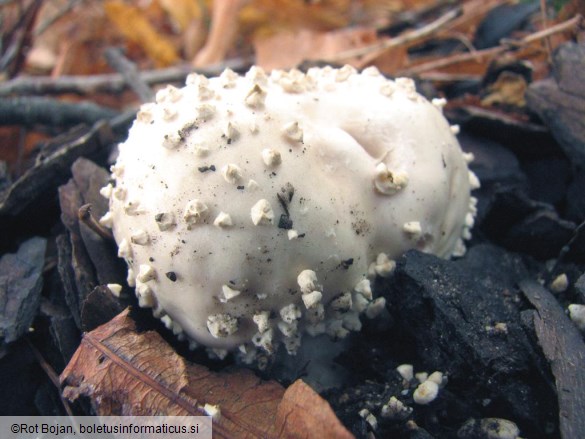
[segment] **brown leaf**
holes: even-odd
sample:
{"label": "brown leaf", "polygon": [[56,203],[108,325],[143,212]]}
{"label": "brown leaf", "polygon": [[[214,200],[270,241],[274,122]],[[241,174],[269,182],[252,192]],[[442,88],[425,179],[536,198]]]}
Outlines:
{"label": "brown leaf", "polygon": [[124,3],[116,0],[112,0],[105,3],[104,7],[106,14],[111,21],[124,36],[130,41],[139,45],[158,67],[168,66],[179,61],[179,56],[171,40],[157,30],[141,12],[139,8]]}
{"label": "brown leaf", "polygon": [[126,310],[108,323],[85,335],[79,348],[61,376],[64,395],[72,401],[83,395],[90,398],[98,415],[205,415],[201,408],[205,404],[219,405],[222,414],[218,423],[214,422],[214,437],[234,437],[241,438],[276,437],[274,428],[278,404],[285,390],[275,381],[263,381],[247,370],[237,370],[231,373],[214,373],[201,366],[189,363],[181,357],[154,331],[137,332],[135,323]]}
{"label": "brown leaf", "polygon": [[105,15],[101,1],[91,0],[86,0],[82,2],[71,2],[67,0],[55,0],[48,2],[43,2],[34,30],[35,37],[31,49],[27,53],[27,68],[31,71],[49,73],[56,76],[61,75],[82,75],[103,73],[110,70],[101,53],[102,49],[111,45],[119,44],[120,36],[113,28]]}
{"label": "brown leaf", "polygon": [[[327,32],[317,31],[306,29],[290,32],[281,32],[269,37],[257,38],[254,42],[256,57],[256,63],[266,69],[283,68],[290,68],[308,60],[321,60],[330,58],[337,53],[370,45],[378,40],[375,29],[365,28],[353,28]],[[362,67],[359,59],[349,59],[344,62],[358,67]]]}
{"label": "brown leaf", "polygon": [[205,13],[205,6],[202,2],[194,0],[159,0],[159,4],[170,17],[175,25],[179,30],[184,31],[192,21],[200,21]]}
{"label": "brown leaf", "polygon": [[502,105],[511,105],[519,107],[522,107],[526,105],[525,94],[528,86],[526,81],[522,75],[509,71],[505,71],[499,74],[497,79],[489,88],[489,94],[482,99],[481,103],[483,106]]}
{"label": "brown leaf", "polygon": [[350,439],[354,437],[340,422],[327,402],[322,398],[309,386],[301,380],[298,380],[287,389],[279,406],[276,420],[280,438],[329,439]]}

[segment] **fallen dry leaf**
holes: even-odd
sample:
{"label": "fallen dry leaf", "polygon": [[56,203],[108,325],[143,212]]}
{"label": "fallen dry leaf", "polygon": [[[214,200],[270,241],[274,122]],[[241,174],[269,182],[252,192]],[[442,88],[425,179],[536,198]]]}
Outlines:
{"label": "fallen dry leaf", "polygon": [[102,3],[95,0],[87,0],[83,2],[75,2],[74,6],[68,7],[69,2],[60,0],[58,1],[44,2],[36,22],[34,30],[34,39],[31,49],[27,53],[27,70],[35,72],[45,72],[55,76],[62,75],[85,75],[102,73],[109,69],[101,54],[102,50],[111,45],[119,44],[120,35],[114,31],[104,12]]}
{"label": "fallen dry leaf", "polygon": [[[325,55],[331,55],[337,52],[364,46],[351,40],[362,40],[365,27],[375,41],[376,29],[388,24],[389,16],[403,8],[403,2],[392,0],[364,0],[360,1],[340,0],[327,0],[316,2],[309,2],[301,0],[227,0],[225,1],[212,3],[211,29],[206,44],[197,55],[192,63],[196,66],[202,66],[222,61],[233,47],[238,34],[246,44],[251,40],[256,50],[257,64],[274,68],[282,68],[293,67],[304,60],[325,59]],[[345,28],[351,24],[362,28]],[[344,31],[328,33],[344,27]],[[373,42],[368,35],[368,44]],[[362,66],[355,62],[356,67]],[[258,53],[259,47],[263,53]]]}
{"label": "fallen dry leaf", "polygon": [[25,131],[22,128],[13,126],[0,127],[0,160],[7,162],[13,172],[18,176],[24,171],[27,164],[25,162],[33,152],[40,142],[48,139],[48,135],[39,132]]}
{"label": "fallen dry leaf", "polygon": [[184,31],[189,25],[194,20],[198,21],[202,19],[204,14],[206,14],[206,7],[204,3],[197,0],[158,0],[160,5],[171,18],[174,24],[178,29],[180,31]]}
{"label": "fallen dry leaf", "polygon": [[308,385],[301,380],[297,380],[287,390],[278,408],[277,417],[277,428],[280,432],[279,437],[284,438],[301,438],[308,439],[312,438],[327,439],[350,439],[354,437],[340,422],[327,402],[322,398]]}
{"label": "fallen dry leaf", "polygon": [[108,18],[125,37],[130,41],[140,46],[153,62],[159,67],[164,67],[177,63],[180,59],[174,44],[167,36],[160,32],[151,24],[147,18],[138,7],[132,6],[116,0],[112,0],[104,3],[104,9]]}
{"label": "fallen dry leaf", "polygon": [[[370,45],[378,40],[375,29],[366,28],[351,28],[327,32],[304,29],[293,32],[281,32],[269,37],[258,38],[254,42],[257,64],[268,70],[278,68],[292,68],[304,61],[311,60],[322,60],[330,58],[337,53]],[[358,67],[362,67],[359,59],[347,59],[343,62]]]}
{"label": "fallen dry leaf", "polygon": [[528,85],[525,79],[522,75],[509,71],[505,71],[500,74],[495,82],[489,86],[489,94],[482,99],[481,103],[483,106],[504,105],[511,105],[519,107],[522,107],[526,105],[525,95]]}
{"label": "fallen dry leaf", "polygon": [[277,406],[285,390],[276,382],[263,382],[249,371],[243,370],[229,374],[216,374],[203,367],[188,363],[181,357],[154,331],[137,332],[134,321],[126,310],[106,324],[85,335],[80,346],[61,376],[61,381],[65,386],[63,392],[65,397],[74,400],[82,395],[90,398],[98,415],[172,415],[177,416],[194,415],[206,415],[200,407],[207,403],[220,406],[222,416],[219,422],[214,424],[215,433],[220,437],[251,437],[274,436],[273,429]]}
{"label": "fallen dry leaf", "polygon": [[205,404],[220,405],[221,419],[214,423],[214,437],[251,438],[335,437],[326,435],[325,431],[339,433],[336,437],[352,437],[343,428],[326,402],[304,384],[297,382],[287,391],[275,381],[263,381],[247,369],[239,369],[229,372],[215,373],[202,366],[190,363],[180,356],[154,331],[138,332],[134,321],[127,310],[106,324],[85,335],[80,346],[61,376],[64,396],[73,401],[82,395],[91,399],[95,412],[99,415],[205,415],[201,408]]}

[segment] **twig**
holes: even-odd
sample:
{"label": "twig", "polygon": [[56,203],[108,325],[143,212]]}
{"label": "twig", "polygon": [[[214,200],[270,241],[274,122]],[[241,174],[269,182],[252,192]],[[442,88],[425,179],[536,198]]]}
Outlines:
{"label": "twig", "polygon": [[79,208],[78,213],[78,219],[99,236],[103,239],[107,241],[113,241],[113,237],[112,232],[101,225],[93,216],[91,213],[92,204],[85,204]]}
{"label": "twig", "polygon": [[[0,84],[0,97],[12,94],[59,94],[63,93],[92,94],[97,92],[114,93],[119,93],[127,89],[127,84],[121,74],[103,74],[99,75],[77,76],[63,76],[55,78],[47,77],[31,77],[21,76]],[[240,71],[246,69],[252,64],[248,61],[241,59],[233,59],[222,63],[202,68],[195,68],[188,64],[167,68],[140,72],[139,77],[148,85],[152,85],[164,83],[183,82],[187,75],[194,72],[211,76],[217,75],[227,68]]]}
{"label": "twig", "polygon": [[142,102],[148,102],[154,100],[154,93],[146,83],[140,76],[136,65],[123,55],[122,50],[118,48],[111,47],[106,49],[104,55],[109,65],[122,75],[126,83],[139,97]]}
{"label": "twig", "polygon": [[461,8],[456,8],[446,13],[434,21],[418,29],[404,33],[397,37],[382,41],[378,43],[364,47],[348,50],[335,55],[329,58],[328,61],[333,62],[337,62],[352,58],[359,57],[367,55],[410,43],[433,34],[439,30],[448,23],[459,16],[462,10]]}
{"label": "twig", "polygon": [[418,65],[400,72],[399,75],[413,75],[467,61],[475,61],[480,62],[485,58],[494,57],[506,51],[511,49],[511,46],[524,46],[536,41],[554,34],[567,31],[582,25],[583,18],[580,14],[571,19],[546,29],[529,35],[517,41],[506,40],[499,46],[473,52],[454,55]]}
{"label": "twig", "polygon": [[[546,11],[547,7],[546,0],[540,0],[540,7],[541,13],[542,25],[545,31],[548,27],[548,23]],[[552,57],[552,52],[550,38],[545,36],[544,41],[545,45],[548,55],[548,60],[551,61]]]}
{"label": "twig", "polygon": [[571,30],[574,28],[578,28],[583,26],[583,15],[577,14],[576,16],[570,19],[529,35],[521,39],[519,42],[520,45],[525,45],[541,39],[546,38],[555,34]]}
{"label": "twig", "polygon": [[55,14],[48,18],[44,21],[36,28],[34,32],[34,36],[37,37],[43,33],[52,25],[62,17],[73,9],[81,0],[70,0],[67,4],[61,7]]}
{"label": "twig", "polygon": [[561,264],[565,259],[573,247],[574,243],[581,237],[581,233],[585,231],[585,220],[576,227],[571,238],[561,249],[552,268],[547,272],[546,282],[549,283],[552,279]]}
{"label": "twig", "polygon": [[460,73],[462,74],[453,73],[431,72],[426,73],[422,73],[419,78],[422,79],[434,82],[445,82],[449,83],[454,82],[475,81],[479,82],[483,79],[481,75],[470,74]]}
{"label": "twig", "polygon": [[413,75],[463,62],[468,61],[473,61],[480,62],[487,57],[492,57],[506,50],[506,48],[501,46],[472,52],[468,53],[458,54],[443,58],[427,62],[399,72],[398,75]]}
{"label": "twig", "polygon": [[0,126],[5,125],[18,125],[33,126],[37,124],[56,126],[64,126],[82,123],[92,124],[103,119],[110,119],[118,114],[117,111],[97,105],[91,102],[73,103],[60,101],[55,99],[39,97],[18,97],[14,98],[7,98],[0,100]]}
{"label": "twig", "polygon": [[40,352],[28,338],[25,339],[29,347],[36,359],[39,365],[43,370],[51,382],[55,387],[58,393],[65,411],[72,419],[74,415],[67,401],[62,395],[60,390],[61,386],[60,382],[59,377],[53,368],[47,362]]}
{"label": "twig", "polygon": [[30,44],[31,30],[38,12],[42,4],[42,0],[34,0],[24,11],[12,30],[8,32],[9,45],[0,58],[0,71],[7,71],[9,77],[19,70],[21,65],[24,61],[25,57],[23,50]]}
{"label": "twig", "polygon": [[454,31],[446,30],[444,34],[446,38],[453,38],[460,42],[463,45],[471,52],[475,50],[476,50],[472,41],[465,35],[463,33]]}
{"label": "twig", "polygon": [[19,132],[19,138],[17,148],[17,158],[14,173],[15,177],[20,177],[22,173],[24,167],[25,147],[26,137],[27,133],[25,127],[20,127]]}

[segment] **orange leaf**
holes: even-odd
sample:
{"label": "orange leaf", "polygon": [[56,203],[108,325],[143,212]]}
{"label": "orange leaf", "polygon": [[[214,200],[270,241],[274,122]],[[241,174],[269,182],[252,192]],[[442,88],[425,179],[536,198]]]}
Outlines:
{"label": "orange leaf", "polygon": [[522,75],[508,71],[503,71],[494,83],[489,86],[489,94],[483,98],[481,102],[482,106],[503,105],[501,104],[511,105],[519,107],[523,107],[526,103],[525,99],[525,95],[528,85],[525,79]]}
{"label": "orange leaf", "polygon": [[167,14],[169,14],[173,21],[181,31],[185,31],[192,21],[201,21],[204,14],[203,8],[206,6],[198,0],[159,0],[160,6],[164,9]]}
{"label": "orange leaf", "polygon": [[309,386],[300,380],[296,380],[287,390],[278,408],[277,419],[277,428],[280,432],[279,437],[283,438],[324,439],[350,439],[354,437],[340,422],[327,402],[322,398]]}
{"label": "orange leaf", "polygon": [[221,413],[220,419],[214,422],[214,437],[247,438],[352,438],[351,434],[342,426],[327,402],[301,381],[294,383],[287,391],[275,381],[263,381],[247,369],[236,369],[230,372],[215,373],[202,366],[190,363],[180,356],[154,331],[138,332],[134,321],[126,310],[110,321],[85,335],[80,346],[61,375],[64,396],[73,401],[83,395],[91,400],[97,415],[120,415],[124,416],[155,415],[171,416],[204,415],[201,407],[207,404],[218,405]]}
{"label": "orange leaf", "polygon": [[124,36],[130,41],[140,46],[145,52],[155,63],[159,67],[168,66],[177,62],[179,57],[173,44],[166,36],[158,33],[137,7],[134,7],[117,0],[113,0],[107,2],[104,6],[105,12],[109,19]]}
{"label": "orange leaf", "polygon": [[[316,31],[306,29],[293,32],[282,32],[269,37],[257,38],[254,42],[256,57],[256,63],[266,69],[283,68],[291,68],[306,60],[322,60],[327,59],[340,52],[370,45],[378,40],[375,29],[363,28],[352,28],[328,32]],[[345,60],[344,62],[361,68],[359,60]]]}
{"label": "orange leaf", "polygon": [[126,310],[106,324],[85,335],[80,346],[61,376],[64,397],[74,400],[81,396],[90,397],[97,415],[167,415],[172,416],[205,415],[201,408],[204,404],[220,405],[221,418],[213,427],[218,437],[275,437],[274,428],[277,408],[285,390],[275,381],[262,381],[249,370],[241,369],[231,373],[214,373],[201,366],[189,363],[181,357],[155,331],[137,332],[134,321]]}

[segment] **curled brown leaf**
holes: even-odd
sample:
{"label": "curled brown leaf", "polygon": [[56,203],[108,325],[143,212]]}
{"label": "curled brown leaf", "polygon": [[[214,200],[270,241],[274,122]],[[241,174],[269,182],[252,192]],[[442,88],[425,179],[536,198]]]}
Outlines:
{"label": "curled brown leaf", "polygon": [[96,413],[100,415],[167,415],[171,416],[204,415],[203,406],[209,404],[220,406],[221,417],[213,423],[214,437],[245,438],[334,438],[351,438],[351,434],[343,427],[327,403],[304,383],[297,381],[287,391],[275,381],[263,381],[247,369],[236,369],[229,372],[214,373],[202,366],[190,363],[180,356],[154,331],[139,332],[127,309],[106,324],[85,335],[80,346],[61,376],[64,396],[71,400],[84,396],[89,398]]}

